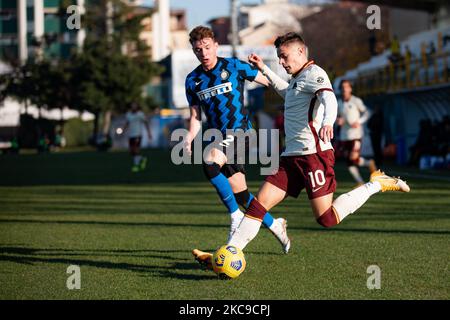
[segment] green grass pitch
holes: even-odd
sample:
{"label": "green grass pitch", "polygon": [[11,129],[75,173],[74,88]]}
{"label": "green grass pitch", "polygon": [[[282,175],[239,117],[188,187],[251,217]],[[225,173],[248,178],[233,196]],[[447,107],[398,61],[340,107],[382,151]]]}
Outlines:
{"label": "green grass pitch", "polygon": [[[149,161],[146,172],[134,174],[130,171],[131,158],[124,152],[97,153],[93,152],[64,153],[37,155],[0,155],[0,299],[450,299],[450,174],[441,172],[419,172],[409,168],[386,167],[386,171],[407,171],[412,190],[410,194],[390,193],[376,195],[355,214],[333,229],[326,230],[316,223],[304,193],[297,199],[288,199],[271,212],[275,217],[282,216],[288,219],[288,232],[292,240],[291,253],[283,255],[279,244],[269,231],[262,229],[257,237],[246,249],[247,268],[240,278],[230,281],[219,281],[212,272],[201,270],[191,256],[192,248],[211,250],[225,243],[228,234],[229,218],[215,191],[204,178],[200,166],[176,166],[171,163],[168,151],[146,150]],[[81,290],[69,290],[66,286],[69,265],[79,265],[81,272]],[[337,163],[336,168],[338,183],[337,195],[354,186],[343,164]],[[381,290],[367,289],[367,267],[377,264],[381,271]],[[250,190],[256,192],[262,179],[257,168],[251,167],[248,174]],[[367,171],[362,171],[367,179]]]}

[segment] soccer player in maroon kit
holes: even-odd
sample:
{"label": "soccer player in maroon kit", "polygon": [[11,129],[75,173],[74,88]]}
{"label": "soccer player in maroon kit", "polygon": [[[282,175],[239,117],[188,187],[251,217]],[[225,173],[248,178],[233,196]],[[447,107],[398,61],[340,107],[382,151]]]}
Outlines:
{"label": "soccer player in maroon kit", "polygon": [[318,223],[327,228],[336,225],[359,208],[373,195],[381,191],[396,191],[409,192],[410,188],[403,179],[390,177],[379,171],[373,173],[369,182],[349,192],[342,194],[333,201],[333,196],[336,189],[336,183],[334,171],[334,151],[330,141],[333,137],[333,127],[337,114],[337,101],[326,72],[312,61],[307,59],[305,42],[299,34],[291,32],[276,39],[275,44],[280,63],[292,78],[289,83],[282,79],[267,67],[258,55],[249,55],[249,61],[256,66],[267,77],[274,88],[285,101],[285,121],[286,149],[281,156],[280,165],[277,172],[266,178],[257,195],[250,204],[241,223],[227,244],[243,249],[258,234],[264,214],[288,196],[298,197],[302,189],[306,190],[315,217]]}

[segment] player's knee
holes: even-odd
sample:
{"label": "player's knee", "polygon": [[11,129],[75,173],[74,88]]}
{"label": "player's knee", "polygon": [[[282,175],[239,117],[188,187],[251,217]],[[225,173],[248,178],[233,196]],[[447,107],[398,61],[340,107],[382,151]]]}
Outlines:
{"label": "player's knee", "polygon": [[212,163],[210,164],[204,163],[203,166],[203,170],[206,177],[210,180],[216,177],[220,174],[220,169],[221,169],[220,165],[216,163]]}
{"label": "player's knee", "polygon": [[317,222],[321,225],[326,228],[329,228],[334,226],[338,224],[339,222],[338,218],[332,206],[330,206],[330,208],[323,213],[318,219],[317,217]]}
{"label": "player's knee", "polygon": [[355,156],[357,157],[349,157],[347,160],[347,165],[348,167],[353,166],[358,166],[359,164],[359,156]]}
{"label": "player's knee", "polygon": [[250,192],[249,194],[248,189],[245,190],[237,193],[234,193],[235,198],[238,204],[245,208],[248,206],[250,197]]}

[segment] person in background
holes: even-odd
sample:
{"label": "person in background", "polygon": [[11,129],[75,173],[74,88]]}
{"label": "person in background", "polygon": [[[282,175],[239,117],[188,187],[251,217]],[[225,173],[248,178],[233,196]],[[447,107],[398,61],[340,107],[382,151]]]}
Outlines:
{"label": "person in background", "polygon": [[147,158],[141,155],[141,145],[143,126],[145,125],[147,132],[149,140],[153,139],[152,138],[149,123],[140,107],[138,103],[132,102],[130,110],[126,114],[126,122],[122,132],[128,131],[129,143],[129,147],[130,153],[133,158],[132,172],[138,172],[145,169],[147,162]]}
{"label": "person in background", "polygon": [[349,80],[343,79],[340,84],[342,95],[342,99],[339,99],[337,124],[341,126],[340,135],[341,144],[344,149],[347,156],[347,160],[348,170],[357,183],[359,185],[363,185],[364,181],[360,174],[358,167],[364,166],[369,168],[371,174],[377,170],[374,160],[361,157],[361,146],[364,134],[363,126],[370,116],[370,112],[360,98],[352,95],[352,86]]}

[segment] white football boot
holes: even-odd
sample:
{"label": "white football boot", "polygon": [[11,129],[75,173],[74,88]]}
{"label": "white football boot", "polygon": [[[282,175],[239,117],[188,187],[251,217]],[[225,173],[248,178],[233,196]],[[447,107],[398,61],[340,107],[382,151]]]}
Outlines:
{"label": "white football boot", "polygon": [[291,244],[291,242],[287,234],[287,220],[283,218],[276,218],[278,219],[274,219],[274,225],[269,228],[269,230],[273,233],[280,243],[282,247],[284,253],[287,254],[289,251]]}

